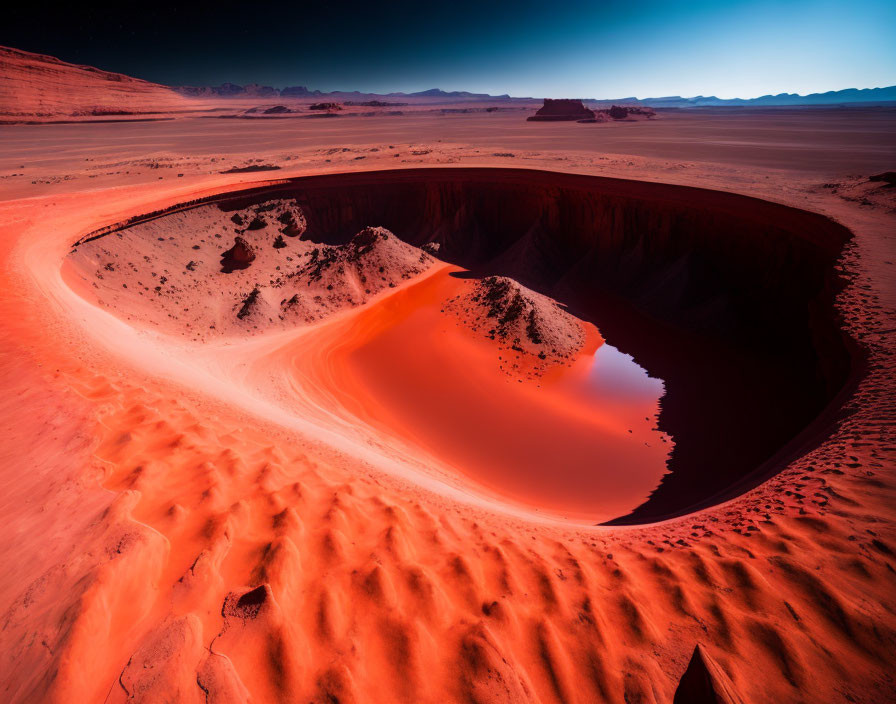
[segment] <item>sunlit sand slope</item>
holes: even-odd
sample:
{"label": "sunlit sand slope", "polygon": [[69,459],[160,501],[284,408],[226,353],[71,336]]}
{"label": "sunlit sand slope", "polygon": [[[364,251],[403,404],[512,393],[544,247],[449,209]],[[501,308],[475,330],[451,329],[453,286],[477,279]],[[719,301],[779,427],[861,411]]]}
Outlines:
{"label": "sunlit sand slope", "polygon": [[148,184],[4,202],[0,207],[0,346],[3,496],[0,559],[7,569],[0,583],[0,692],[10,702],[246,701],[379,702],[670,702],[687,669],[686,690],[696,680],[748,702],[892,701],[894,500],[892,289],[881,263],[893,260],[886,215],[838,206],[857,237],[841,264],[851,281],[838,300],[845,328],[868,350],[867,370],[830,438],[750,493],[721,506],[658,525],[597,529],[505,509],[405,461],[343,434],[321,430],[326,410],[319,406],[294,422],[273,416],[266,400],[246,397],[246,387],[257,387],[257,369],[241,378],[223,354],[203,366],[97,307],[69,287],[59,270],[73,242],[96,227],[212,192],[226,184],[218,176],[179,186]]}

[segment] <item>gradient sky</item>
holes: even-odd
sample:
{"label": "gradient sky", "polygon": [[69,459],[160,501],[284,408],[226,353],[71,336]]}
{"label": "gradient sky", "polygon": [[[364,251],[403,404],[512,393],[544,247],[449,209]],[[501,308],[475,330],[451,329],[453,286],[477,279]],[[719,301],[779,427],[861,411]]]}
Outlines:
{"label": "gradient sky", "polygon": [[16,3],[0,24],[0,43],[171,85],[201,85],[255,82],[273,86],[302,85],[323,90],[412,91],[434,88],[526,96],[607,98],[710,95],[745,98],[784,92],[806,93],[896,85],[896,0],[705,1],[643,0],[474,2],[463,0],[379,3],[317,2],[269,2],[237,3],[224,1],[189,5],[94,3],[55,8],[39,3]]}

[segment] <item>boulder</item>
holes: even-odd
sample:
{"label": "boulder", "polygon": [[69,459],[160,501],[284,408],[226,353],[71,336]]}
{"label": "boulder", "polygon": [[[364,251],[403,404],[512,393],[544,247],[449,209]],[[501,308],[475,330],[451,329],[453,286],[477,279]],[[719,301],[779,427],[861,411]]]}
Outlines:
{"label": "boulder", "polygon": [[233,247],[225,251],[221,256],[221,271],[224,273],[231,273],[234,271],[248,268],[255,259],[256,255],[251,246],[241,237],[237,235]]}

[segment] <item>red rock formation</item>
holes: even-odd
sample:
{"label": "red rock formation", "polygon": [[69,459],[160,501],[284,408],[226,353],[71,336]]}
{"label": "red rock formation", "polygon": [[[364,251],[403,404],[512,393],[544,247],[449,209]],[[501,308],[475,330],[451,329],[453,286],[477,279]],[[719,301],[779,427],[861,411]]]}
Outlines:
{"label": "red rock formation", "polygon": [[188,100],[168,87],[123,75],[100,70],[96,68],[68,63],[56,58],[0,46],[0,115],[15,116],[63,116],[118,115],[163,112],[188,109],[192,106]]}
{"label": "red rock formation", "polygon": [[609,116],[614,119],[617,120],[626,118],[628,114],[628,110],[626,108],[614,105],[609,109]]}
{"label": "red rock formation", "polygon": [[233,247],[225,251],[221,256],[222,273],[232,273],[234,270],[247,269],[255,259],[256,255],[251,246],[241,237],[237,236]]}
{"label": "red rock formation", "polygon": [[594,112],[584,106],[581,100],[567,99],[545,99],[543,107],[538,110],[536,114],[527,118],[528,121],[569,121],[594,118]]}
{"label": "red rock formation", "polygon": [[632,107],[614,105],[607,110],[598,111],[606,114],[611,118],[615,120],[621,120],[626,119],[632,116],[642,116],[648,118],[655,117],[655,111],[649,108]]}

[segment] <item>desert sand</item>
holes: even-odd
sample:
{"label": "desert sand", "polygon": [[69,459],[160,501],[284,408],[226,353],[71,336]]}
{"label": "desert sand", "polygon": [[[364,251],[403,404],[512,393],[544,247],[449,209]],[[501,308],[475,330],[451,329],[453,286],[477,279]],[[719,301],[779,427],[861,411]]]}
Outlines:
{"label": "desert sand", "polygon": [[[893,110],[680,111],[633,124],[531,123],[514,114],[411,115],[265,122],[198,118],[100,125],[14,125],[0,127],[0,208],[2,485],[0,683],[5,701],[658,702],[682,701],[881,702],[895,699],[890,655],[896,640],[893,439],[894,191],[867,177],[892,168],[896,155]],[[402,324],[434,326],[492,366],[490,393],[521,394],[574,372],[595,349],[631,342],[611,322],[588,329],[565,364],[530,375],[499,371],[496,344],[462,316],[426,305],[423,316],[402,318],[442,285],[435,302],[469,294],[470,279],[451,277],[451,263],[418,258],[419,269],[349,303],[345,296],[288,326],[272,314],[262,331],[227,318],[245,305],[245,289],[227,291],[226,332],[183,335],[192,316],[136,303],[138,297],[99,292],[71,268],[105,241],[74,245],[99,232],[116,239],[115,224],[194,200],[301,176],[429,167],[529,168],[733,192],[833,218],[852,233],[838,260],[837,324],[854,344],[848,379],[797,446],[790,446],[760,484],[728,500],[666,520],[621,527],[533,506],[533,497],[512,496],[503,480],[463,476],[444,455],[446,428],[409,422],[406,388],[382,382],[396,343],[375,331]],[[309,242],[298,235],[278,250],[271,241],[249,268],[231,274],[247,288],[253,267]],[[432,344],[406,363],[408,377],[424,379],[427,356],[453,349]],[[237,234],[226,231],[228,241],[201,255],[217,265]],[[270,173],[221,173],[250,164],[278,167]],[[182,294],[199,303],[212,290],[199,286]],[[124,243],[119,256],[158,256]],[[558,412],[569,412],[572,391],[556,388],[564,403]],[[161,219],[133,226],[146,229],[174,222]],[[343,248],[330,261],[355,261]]]}
{"label": "desert sand", "polygon": [[105,71],[92,67],[75,65],[52,57],[0,46],[0,74],[4,78],[0,84],[0,116],[6,119],[17,117],[24,119],[72,118],[135,115],[147,113],[185,112],[190,106],[190,102],[167,87],[121,74]]}

